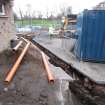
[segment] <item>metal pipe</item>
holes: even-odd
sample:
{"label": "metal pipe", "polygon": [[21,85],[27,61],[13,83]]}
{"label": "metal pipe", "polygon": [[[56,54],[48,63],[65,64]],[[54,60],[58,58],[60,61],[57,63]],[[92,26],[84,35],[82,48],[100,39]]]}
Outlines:
{"label": "metal pipe", "polygon": [[20,46],[22,45],[23,41],[19,41],[19,42],[13,49],[13,51],[17,51]]}
{"label": "metal pipe", "polygon": [[17,69],[19,66],[22,60],[28,49],[30,45],[30,43],[27,43],[27,44],[20,55],[17,60],[13,66],[11,70],[7,76],[5,80],[5,82],[11,82],[11,81],[13,78],[17,70]]}
{"label": "metal pipe", "polygon": [[49,67],[48,62],[44,53],[41,51],[41,53],[43,61],[47,75],[48,76],[48,80],[50,83],[54,83],[54,78]]}

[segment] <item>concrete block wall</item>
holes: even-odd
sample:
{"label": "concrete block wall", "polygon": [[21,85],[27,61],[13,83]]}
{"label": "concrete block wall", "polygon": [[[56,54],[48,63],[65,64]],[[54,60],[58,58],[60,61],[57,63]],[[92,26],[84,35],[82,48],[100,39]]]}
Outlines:
{"label": "concrete block wall", "polygon": [[1,14],[0,19],[0,52],[4,50],[9,48],[10,46],[10,40],[15,38],[16,34],[15,31],[15,27],[14,23],[13,14],[11,2],[6,4],[5,5],[5,14],[3,17]]}

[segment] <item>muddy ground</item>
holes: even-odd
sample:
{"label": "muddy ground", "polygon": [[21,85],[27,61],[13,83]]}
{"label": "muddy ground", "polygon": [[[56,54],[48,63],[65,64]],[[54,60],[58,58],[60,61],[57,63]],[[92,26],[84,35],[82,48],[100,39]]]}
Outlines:
{"label": "muddy ground", "polygon": [[54,84],[49,84],[42,60],[41,54],[40,54],[38,50],[35,50],[31,45],[28,51],[22,61],[20,66],[13,79],[9,84],[5,83],[4,81],[8,73],[11,69],[14,63],[20,54],[21,52],[21,50],[14,52],[11,50],[6,50],[0,54],[0,105],[78,105],[78,100],[74,98],[72,99],[72,95],[69,89],[69,82],[65,80],[58,80],[60,79],[55,80]]}
{"label": "muddy ground", "polygon": [[[19,67],[18,71],[15,76],[11,83],[7,85],[8,84],[4,82],[6,76],[9,71],[19,55],[21,51],[15,52],[13,52],[9,50],[7,50],[0,54],[0,105],[48,105],[48,94],[50,85],[49,85],[47,80],[46,75],[42,61],[40,54],[37,54],[40,52],[31,52],[31,48],[30,47],[30,51],[28,51],[22,62],[20,67]],[[34,54],[34,58],[33,56]]]}

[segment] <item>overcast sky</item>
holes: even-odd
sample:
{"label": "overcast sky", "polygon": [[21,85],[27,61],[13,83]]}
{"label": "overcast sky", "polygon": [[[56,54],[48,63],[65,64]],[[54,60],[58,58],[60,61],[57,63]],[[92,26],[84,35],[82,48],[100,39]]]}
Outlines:
{"label": "overcast sky", "polygon": [[50,12],[53,12],[55,14],[59,12],[59,8],[63,7],[63,5],[66,6],[66,5],[68,6],[72,6],[72,9],[73,13],[78,13],[82,11],[84,10],[82,9],[90,9],[94,6],[98,4],[100,2],[105,1],[103,0],[14,0],[14,11],[18,13],[19,9],[20,8],[24,13],[26,12],[28,7],[27,5],[30,4],[31,8],[31,11],[41,11],[43,14],[46,13],[46,10]]}

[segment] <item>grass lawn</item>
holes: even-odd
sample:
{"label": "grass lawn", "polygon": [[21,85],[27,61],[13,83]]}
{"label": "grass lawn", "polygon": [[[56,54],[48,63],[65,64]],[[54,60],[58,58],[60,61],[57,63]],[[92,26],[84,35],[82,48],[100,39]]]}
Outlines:
{"label": "grass lawn", "polygon": [[60,21],[55,20],[51,20],[41,19],[43,20],[39,19],[35,19],[33,20],[29,21],[31,20],[22,20],[24,21],[20,20],[15,21],[16,25],[21,26],[31,25],[31,24],[35,26],[42,26],[47,27],[51,26],[55,27],[55,28],[60,26]]}

